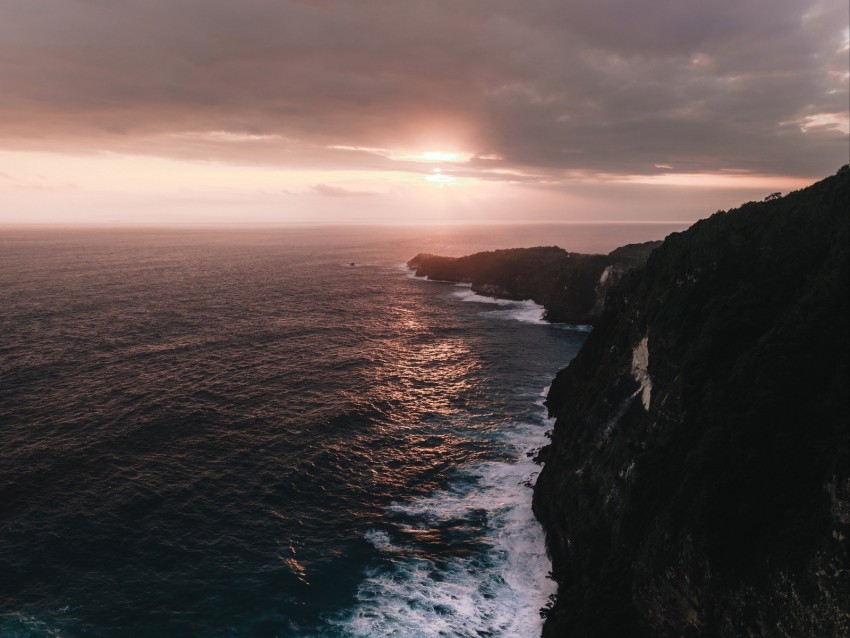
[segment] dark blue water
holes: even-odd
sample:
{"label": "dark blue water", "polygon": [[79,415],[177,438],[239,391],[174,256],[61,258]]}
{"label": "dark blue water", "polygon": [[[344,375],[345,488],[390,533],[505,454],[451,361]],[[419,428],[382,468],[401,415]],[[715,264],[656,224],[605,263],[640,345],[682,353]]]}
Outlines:
{"label": "dark blue water", "polygon": [[[268,230],[9,230],[0,232],[0,636],[519,636],[537,633],[539,608],[552,590],[540,529],[531,519],[529,481],[536,469],[526,453],[546,442],[541,391],[581,345],[587,333],[542,323],[533,305],[485,303],[463,288],[415,279],[399,265],[420,251],[460,254],[496,247],[560,243],[573,250],[607,250],[622,242],[623,228],[513,228],[507,229],[393,230],[345,228]],[[633,241],[662,236],[671,229],[643,227]]]}

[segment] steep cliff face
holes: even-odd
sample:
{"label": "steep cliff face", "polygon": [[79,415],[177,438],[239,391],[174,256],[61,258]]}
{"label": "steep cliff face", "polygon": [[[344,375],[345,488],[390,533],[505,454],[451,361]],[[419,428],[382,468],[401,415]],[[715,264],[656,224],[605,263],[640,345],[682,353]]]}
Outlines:
{"label": "steep cliff face", "polygon": [[658,241],[624,246],[607,255],[589,255],[569,252],[557,247],[541,247],[501,250],[480,253],[458,258],[421,254],[410,260],[408,266],[415,269],[418,276],[426,276],[431,279],[472,284],[472,290],[478,294],[513,299],[531,299],[546,308],[546,318],[551,321],[584,324],[594,323],[601,314],[608,291],[630,270],[643,264],[652,250],[662,242]]}
{"label": "steep cliff face", "polygon": [[560,594],[548,612],[543,636],[847,636],[850,631],[850,522],[848,368],[850,313],[848,306],[848,167],[832,177],[785,197],[719,213],[668,239],[651,254],[645,268],[631,272],[609,298],[608,307],[577,357],[553,382],[547,402],[557,419],[551,444],[540,453],[545,464],[534,489],[534,509],[545,528]]}

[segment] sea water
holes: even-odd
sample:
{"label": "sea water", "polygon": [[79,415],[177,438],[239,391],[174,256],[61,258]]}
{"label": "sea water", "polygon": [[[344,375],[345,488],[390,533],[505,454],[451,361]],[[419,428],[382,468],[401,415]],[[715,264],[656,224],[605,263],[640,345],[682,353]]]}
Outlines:
{"label": "sea water", "polygon": [[267,636],[294,637],[401,636],[531,636],[539,634],[541,609],[554,591],[541,529],[531,516],[531,485],[538,470],[532,459],[552,425],[543,408],[543,392],[556,371],[576,354],[587,328],[546,324],[537,305],[475,296],[468,287],[418,280],[402,264],[419,252],[459,255],[486,249],[555,244],[580,252],[606,252],[619,244],[663,237],[672,227],[534,226],[501,228],[395,229],[360,228],[148,229],[0,229],[0,636]]}

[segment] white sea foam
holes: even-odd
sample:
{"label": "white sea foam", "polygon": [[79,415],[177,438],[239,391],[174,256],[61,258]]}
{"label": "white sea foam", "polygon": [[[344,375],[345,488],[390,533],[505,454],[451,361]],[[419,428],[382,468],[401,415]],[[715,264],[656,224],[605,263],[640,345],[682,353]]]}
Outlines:
{"label": "white sea foam", "polygon": [[461,299],[462,301],[479,303],[492,304],[503,306],[509,306],[517,303],[515,301],[480,295],[471,290],[471,285],[464,286],[464,289],[453,292],[452,295]]}
{"label": "white sea foam", "polygon": [[542,415],[536,422],[510,424],[500,434],[507,449],[516,457],[510,462],[490,462],[467,467],[448,489],[414,501],[394,504],[387,512],[388,520],[395,524],[398,536],[410,529],[426,531],[467,524],[473,529],[474,541],[481,551],[447,556],[438,560],[421,552],[394,544],[389,533],[377,530],[366,531],[366,539],[388,559],[386,565],[367,574],[357,593],[358,604],[348,615],[334,621],[347,636],[462,637],[494,636],[509,638],[539,635],[543,627],[539,611],[555,591],[555,583],[548,578],[551,565],[546,555],[543,531],[532,514],[530,484],[539,468],[526,453],[547,443],[545,433],[551,422]]}
{"label": "white sea foam", "polygon": [[591,332],[593,328],[593,325],[581,324],[571,324],[562,323],[558,324],[552,324],[561,329],[582,332]]}
{"label": "white sea foam", "polygon": [[428,279],[423,276],[416,276],[416,269],[409,267],[406,263],[402,263],[397,265],[398,269],[404,272],[407,277],[413,279],[424,281]]}
{"label": "white sea foam", "polygon": [[403,270],[408,278],[411,278],[420,281],[432,282],[437,283],[454,283],[460,286],[467,285],[469,284],[458,283],[449,280],[433,279],[425,275],[420,276],[416,274],[416,269],[408,267],[406,264],[403,264],[398,267]]}
{"label": "white sea foam", "polygon": [[378,550],[387,551],[393,551],[397,549],[392,543],[388,533],[384,531],[375,529],[370,529],[364,534],[364,538]]}
{"label": "white sea foam", "polygon": [[480,295],[468,289],[454,291],[452,295],[459,298],[463,301],[468,302],[497,305],[504,309],[489,311],[484,314],[497,318],[515,320],[528,323],[547,324],[543,318],[545,311],[544,307],[530,300],[521,301],[502,299]]}
{"label": "white sea foam", "polygon": [[[454,283],[460,289],[450,294],[466,302],[496,305],[504,309],[489,311],[483,314],[496,318],[538,324],[549,324],[543,319],[545,312],[544,307],[530,300],[519,301],[485,296],[476,293],[471,290],[472,283]],[[422,281],[427,281],[441,283],[453,283],[428,279],[424,277],[417,277],[414,270],[408,269],[405,264],[403,267],[408,277]],[[582,330],[585,326],[576,326],[575,329]]]}
{"label": "white sea foam", "polygon": [[486,314],[499,318],[516,320],[522,322],[546,325],[549,324],[544,319],[545,308],[530,300],[529,301],[515,302],[510,309],[491,311]]}

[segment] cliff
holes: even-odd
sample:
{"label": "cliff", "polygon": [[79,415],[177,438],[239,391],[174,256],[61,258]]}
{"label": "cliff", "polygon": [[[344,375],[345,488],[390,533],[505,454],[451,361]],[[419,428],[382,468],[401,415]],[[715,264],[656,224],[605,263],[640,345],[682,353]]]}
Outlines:
{"label": "cliff", "polygon": [[408,262],[408,266],[416,270],[416,274],[431,279],[472,284],[472,291],[482,295],[520,300],[531,299],[546,309],[546,318],[550,321],[584,324],[593,324],[601,314],[608,291],[631,269],[644,263],[651,252],[661,241],[624,246],[606,255],[589,255],[569,252],[557,247],[544,247],[513,249],[484,252],[458,258],[419,254]]}
{"label": "cliff", "polygon": [[630,272],[608,298],[607,308],[576,358],[554,380],[546,404],[556,420],[551,444],[539,454],[544,466],[534,489],[534,510],[545,529],[559,592],[547,615],[543,637],[628,636],[847,636],[850,632],[850,455],[850,410],[848,404],[850,321],[848,274],[848,166],[833,176],[801,191],[713,215],[684,232],[671,235],[651,255],[644,268]]}

